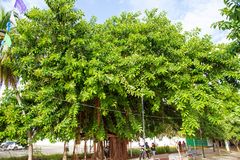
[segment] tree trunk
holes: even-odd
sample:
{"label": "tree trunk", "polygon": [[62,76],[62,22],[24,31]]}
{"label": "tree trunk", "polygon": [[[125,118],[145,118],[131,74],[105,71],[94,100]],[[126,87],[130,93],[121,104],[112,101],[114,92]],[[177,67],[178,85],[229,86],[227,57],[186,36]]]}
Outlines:
{"label": "tree trunk", "polygon": [[68,142],[64,142],[64,147],[63,156],[62,160],[67,160],[67,154],[69,149],[68,146]]}
{"label": "tree trunk", "polygon": [[232,142],[236,148],[237,150],[238,152],[239,150],[239,145],[238,147],[239,141],[237,140],[236,140],[232,141]]}
{"label": "tree trunk", "polygon": [[203,158],[206,158],[205,155],[203,141],[203,132],[201,128],[200,128],[199,132],[201,137],[201,142],[202,154]]}
{"label": "tree trunk", "polygon": [[[95,157],[93,157],[97,159],[95,160],[103,160],[103,155],[104,157],[103,152],[103,143],[102,141],[98,141],[97,144],[97,148],[96,152],[98,153],[95,153]],[[100,102],[99,98],[95,98],[95,103],[97,115],[97,122],[99,128],[101,124],[101,119],[100,106]]]}
{"label": "tree trunk", "polygon": [[33,160],[33,150],[32,137],[32,132],[30,131],[29,130],[27,134],[28,136],[28,146],[29,144],[28,149],[28,160]]}
{"label": "tree trunk", "polygon": [[87,140],[85,140],[84,143],[84,159],[86,160],[87,158]]}
{"label": "tree trunk", "polygon": [[203,142],[202,143],[202,154],[203,158],[206,158],[204,149]]}
{"label": "tree trunk", "polygon": [[80,152],[79,154],[80,150],[81,134],[81,124],[80,126],[82,116],[82,112],[79,112],[77,116],[78,126],[75,131],[75,138],[73,152],[72,156],[72,160],[79,160],[78,154],[79,156]]}
{"label": "tree trunk", "polygon": [[220,148],[220,143],[219,140],[217,145],[218,153],[220,155],[221,155]]}
{"label": "tree trunk", "polygon": [[[28,160],[33,160],[33,146],[32,142],[33,134],[30,128],[27,132],[28,142]],[[16,98],[17,100],[19,105],[22,106],[22,103],[20,95],[18,93],[16,94]],[[21,115],[26,116],[26,114],[23,108],[22,113],[23,114]],[[16,84],[15,86],[12,87],[16,90],[17,88]]]}
{"label": "tree trunk", "polygon": [[227,151],[230,152],[229,141],[227,140],[225,140],[225,146]]}
{"label": "tree trunk", "polygon": [[103,160],[104,158],[103,146],[103,142],[101,141],[100,140],[97,144],[97,155],[96,160]]}
{"label": "tree trunk", "polygon": [[28,149],[28,160],[33,160],[33,144],[29,144]]}
{"label": "tree trunk", "polygon": [[79,160],[78,154],[81,154],[77,152],[81,151],[80,150],[80,143],[81,139],[80,132],[80,127],[78,127],[76,131],[75,139],[74,144],[73,152],[72,156],[72,160]]}
{"label": "tree trunk", "polygon": [[74,144],[73,152],[72,156],[72,160],[80,160],[78,156],[78,152],[80,148],[80,142],[79,144],[78,139],[75,139]]}
{"label": "tree trunk", "polygon": [[238,143],[236,146],[238,153],[240,151],[239,148]]}
{"label": "tree trunk", "polygon": [[215,150],[216,144],[215,140],[214,139],[213,142],[213,152],[217,151]]}
{"label": "tree trunk", "polygon": [[95,160],[97,156],[97,154],[96,143],[97,142],[93,141],[94,153],[92,159]]}
{"label": "tree trunk", "polygon": [[113,160],[126,160],[128,159],[128,155],[127,148],[128,140],[120,139],[119,137],[112,135],[114,136],[110,136],[109,141],[110,141],[109,144],[110,159]]}

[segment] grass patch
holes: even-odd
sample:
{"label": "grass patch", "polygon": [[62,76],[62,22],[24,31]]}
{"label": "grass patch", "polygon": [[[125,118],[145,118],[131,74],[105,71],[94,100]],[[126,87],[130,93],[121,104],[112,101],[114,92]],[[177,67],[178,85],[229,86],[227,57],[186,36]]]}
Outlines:
{"label": "grass patch", "polygon": [[[42,155],[35,155],[33,156],[33,160],[62,160],[63,155],[62,154],[58,154],[48,155],[40,154]],[[27,156],[22,156],[24,157],[18,157],[4,158],[0,158],[0,160],[26,160],[28,159]],[[84,157],[84,154],[80,154],[79,157],[81,159],[85,158]],[[90,158],[92,155],[93,154],[87,154],[87,158]],[[71,160],[71,155],[70,156],[69,154],[68,159]]]}

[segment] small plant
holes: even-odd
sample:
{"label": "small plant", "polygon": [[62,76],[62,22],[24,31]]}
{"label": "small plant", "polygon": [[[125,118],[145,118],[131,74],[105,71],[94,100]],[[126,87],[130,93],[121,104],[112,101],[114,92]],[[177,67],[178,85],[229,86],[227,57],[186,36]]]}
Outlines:
{"label": "small plant", "polygon": [[172,153],[177,152],[176,148],[175,147],[165,146],[158,146],[160,147],[156,147],[156,154]]}
{"label": "small plant", "polygon": [[129,158],[131,154],[132,151],[132,157],[138,157],[139,156],[141,152],[140,148],[131,148],[133,149],[129,149],[128,152]]}
{"label": "small plant", "polygon": [[43,156],[42,150],[39,146],[37,149],[36,147],[33,151],[33,155],[39,157],[39,156]]}

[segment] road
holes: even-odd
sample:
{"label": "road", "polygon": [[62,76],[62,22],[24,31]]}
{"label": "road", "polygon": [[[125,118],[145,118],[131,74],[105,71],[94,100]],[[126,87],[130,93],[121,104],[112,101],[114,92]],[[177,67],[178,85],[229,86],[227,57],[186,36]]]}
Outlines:
{"label": "road", "polygon": [[[63,143],[51,143],[53,144],[47,143],[36,143],[38,144],[34,144],[33,149],[34,147],[34,151],[33,151],[35,155],[40,154],[48,155],[53,154],[62,154],[63,152]],[[26,149],[24,150],[17,150],[1,151],[0,149],[0,160],[1,158],[16,157],[25,156],[27,155],[27,151]],[[73,143],[70,143],[69,146],[69,153],[72,153],[73,151]],[[84,147],[82,146],[81,145],[78,152],[80,153],[84,152]]]}
{"label": "road", "polygon": [[[40,145],[35,145],[34,148],[34,154],[46,154],[44,155],[53,154],[62,154],[63,152],[63,145],[44,145],[38,146]],[[23,150],[17,150],[1,151],[0,149],[0,159],[3,158],[15,157],[26,156],[27,154],[27,150],[25,149]],[[72,151],[71,149],[70,151]]]}
{"label": "road", "polygon": [[2,158],[17,157],[23,156],[27,155],[27,150],[18,150],[14,151],[0,151],[0,160]]}

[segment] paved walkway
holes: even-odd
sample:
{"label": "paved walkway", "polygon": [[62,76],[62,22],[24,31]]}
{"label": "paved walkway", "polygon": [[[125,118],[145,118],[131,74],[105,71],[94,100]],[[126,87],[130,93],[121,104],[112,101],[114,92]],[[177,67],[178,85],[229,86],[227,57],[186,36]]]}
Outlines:
{"label": "paved walkway", "polygon": [[[189,158],[185,155],[187,154],[182,154],[182,158],[181,160],[240,160],[240,152],[234,151],[229,152],[231,153],[226,152],[226,150],[221,150],[220,153],[216,151],[214,153],[212,149],[205,149],[205,157],[204,159],[200,150],[197,151],[197,155],[192,158]],[[172,153],[174,154],[160,154],[155,156],[155,158],[152,157],[150,160],[171,160],[168,158],[171,157],[177,157],[178,154],[176,153]],[[133,158],[135,159],[130,159],[133,160],[139,160],[139,158]],[[173,160],[178,160],[180,159],[176,158],[174,159],[170,159]]]}

